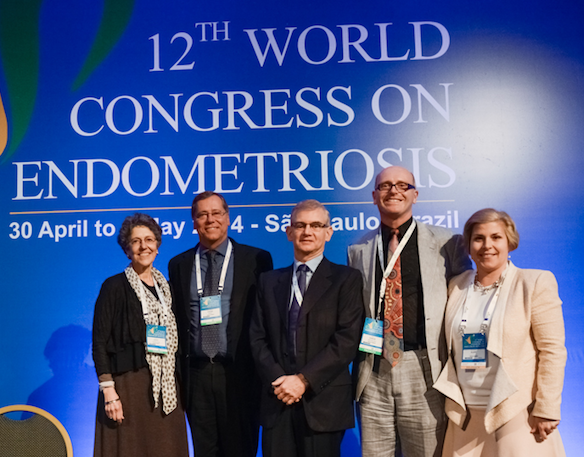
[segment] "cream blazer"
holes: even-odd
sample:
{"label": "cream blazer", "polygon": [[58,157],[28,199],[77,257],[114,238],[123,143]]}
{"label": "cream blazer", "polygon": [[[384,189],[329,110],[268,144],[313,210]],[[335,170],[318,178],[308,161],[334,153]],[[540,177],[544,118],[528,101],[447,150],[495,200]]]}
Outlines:
{"label": "cream blazer", "polygon": [[[533,415],[554,420],[560,420],[560,408],[565,366],[567,356],[562,312],[556,279],[550,271],[521,269],[510,263],[491,322],[488,341],[488,351],[501,359],[486,410],[485,425],[487,433],[492,433],[533,403]],[[449,295],[445,317],[445,332],[449,357],[434,387],[446,396],[445,410],[450,420],[460,427],[464,424],[467,413],[465,402],[458,381],[452,353],[452,338],[461,338],[458,329],[459,323],[454,320],[466,298],[466,289],[472,282],[475,272],[471,270],[453,278],[449,285]]]}

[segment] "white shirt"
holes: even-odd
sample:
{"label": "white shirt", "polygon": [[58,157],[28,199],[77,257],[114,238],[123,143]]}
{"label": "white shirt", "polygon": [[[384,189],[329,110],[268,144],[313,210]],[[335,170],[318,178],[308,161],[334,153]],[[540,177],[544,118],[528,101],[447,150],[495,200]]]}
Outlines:
{"label": "white shirt", "polygon": [[[457,369],[458,379],[466,404],[473,406],[487,406],[500,360],[497,356],[487,351],[487,367],[479,369],[461,369],[462,349],[462,338],[458,328],[461,323],[463,308],[467,306],[467,323],[465,333],[480,333],[480,327],[484,320],[487,309],[496,292],[495,288],[483,294],[480,290],[475,290],[474,286],[470,285],[471,289],[467,299],[455,317],[453,323],[453,350],[455,365]],[[488,343],[490,325],[486,332],[487,341]]]}

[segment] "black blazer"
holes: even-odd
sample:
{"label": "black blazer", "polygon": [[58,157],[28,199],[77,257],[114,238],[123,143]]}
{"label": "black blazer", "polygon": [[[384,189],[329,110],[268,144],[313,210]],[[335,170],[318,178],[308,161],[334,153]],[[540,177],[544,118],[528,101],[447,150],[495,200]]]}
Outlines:
{"label": "black blazer", "polygon": [[[231,239],[233,246],[234,275],[227,332],[228,353],[233,359],[233,369],[228,371],[234,374],[235,379],[229,379],[230,384],[241,394],[253,395],[253,391],[257,389],[256,376],[250,349],[248,331],[255,299],[259,274],[273,268],[271,255],[267,251],[237,243]],[[195,387],[188,385],[188,372],[190,353],[190,289],[191,275],[198,243],[195,247],[174,257],[169,263],[169,274],[171,287],[173,295],[173,308],[177,321],[179,337],[179,354],[181,362],[180,371],[183,383],[183,397],[187,405],[189,396],[188,391]]]}
{"label": "black blazer", "polygon": [[[298,323],[296,372],[302,373],[311,385],[301,400],[308,424],[313,431],[330,432],[354,427],[352,388],[349,366],[356,354],[363,325],[362,276],[358,271],[346,266],[334,264],[324,258],[314,273],[304,296]],[[292,266],[265,273],[260,278],[258,297],[250,332],[252,351],[263,384],[262,391],[260,422],[263,427],[272,428],[279,414],[287,407],[273,393],[272,382],[280,376],[295,373],[291,369],[287,340],[288,312],[291,294]]]}

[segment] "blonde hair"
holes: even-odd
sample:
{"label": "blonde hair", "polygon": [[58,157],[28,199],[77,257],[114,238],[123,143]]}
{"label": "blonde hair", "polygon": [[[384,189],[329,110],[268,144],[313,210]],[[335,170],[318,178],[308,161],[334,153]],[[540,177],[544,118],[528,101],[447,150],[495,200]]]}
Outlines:
{"label": "blonde hair", "polygon": [[475,225],[483,224],[493,222],[502,222],[504,226],[506,238],[507,237],[509,252],[515,250],[519,244],[519,235],[517,231],[516,226],[512,218],[505,211],[498,211],[492,208],[485,208],[474,213],[465,224],[463,234],[465,250],[470,253],[470,244],[472,235]]}

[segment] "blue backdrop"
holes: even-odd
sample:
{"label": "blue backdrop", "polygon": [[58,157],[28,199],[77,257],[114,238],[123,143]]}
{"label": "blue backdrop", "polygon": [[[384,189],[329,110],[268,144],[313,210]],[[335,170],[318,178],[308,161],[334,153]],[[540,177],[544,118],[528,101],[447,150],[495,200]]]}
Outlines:
{"label": "blue backdrop", "polygon": [[[104,278],[122,271],[128,261],[114,239],[123,218],[138,209],[158,218],[165,232],[156,266],[164,272],[169,258],[197,243],[188,209],[194,195],[206,189],[224,193],[231,207],[231,235],[241,242],[269,249],[278,267],[292,262],[292,250],[283,233],[292,206],[301,199],[315,198],[330,206],[335,233],[325,252],[330,259],[344,264],[347,245],[378,225],[377,212],[371,198],[374,176],[389,163],[413,170],[421,194],[413,212],[423,222],[450,227],[458,233],[473,211],[490,206],[508,211],[516,220],[522,241],[511,257],[517,266],[552,270],[557,276],[564,305],[568,353],[561,429],[568,455],[575,456],[584,444],[581,381],[584,376],[584,346],[579,330],[584,324],[581,293],[576,289],[584,280],[580,263],[584,158],[582,154],[584,34],[582,1],[407,2],[330,0],[286,2],[253,1],[53,0],[0,0],[0,189],[2,228],[0,240],[1,315],[0,406],[27,402],[53,413],[69,430],[77,457],[92,454],[97,382],[89,355],[94,301]],[[348,432],[343,453],[358,456],[358,434]]]}

